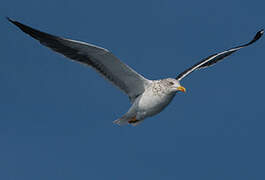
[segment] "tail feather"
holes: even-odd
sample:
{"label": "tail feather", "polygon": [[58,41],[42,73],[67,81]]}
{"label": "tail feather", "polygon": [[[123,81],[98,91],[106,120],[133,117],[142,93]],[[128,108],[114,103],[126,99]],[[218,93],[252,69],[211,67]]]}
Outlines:
{"label": "tail feather", "polygon": [[142,120],[136,120],[134,115],[133,117],[124,116],[122,117],[121,118],[114,121],[112,122],[115,124],[117,124],[121,126],[124,125],[131,124],[129,125],[135,126],[142,122]]}
{"label": "tail feather", "polygon": [[121,126],[124,125],[128,124],[128,119],[126,118],[121,117],[121,118],[114,121],[113,122],[113,123]]}

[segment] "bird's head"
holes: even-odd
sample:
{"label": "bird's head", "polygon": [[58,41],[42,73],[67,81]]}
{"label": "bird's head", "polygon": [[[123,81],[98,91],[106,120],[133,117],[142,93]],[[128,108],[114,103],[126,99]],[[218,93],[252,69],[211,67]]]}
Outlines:
{"label": "bird's head", "polygon": [[179,81],[175,79],[171,78],[167,78],[169,79],[166,79],[167,83],[167,85],[170,89],[171,91],[176,92],[180,92],[178,91],[185,92],[186,92],[186,89],[182,86],[181,86]]}

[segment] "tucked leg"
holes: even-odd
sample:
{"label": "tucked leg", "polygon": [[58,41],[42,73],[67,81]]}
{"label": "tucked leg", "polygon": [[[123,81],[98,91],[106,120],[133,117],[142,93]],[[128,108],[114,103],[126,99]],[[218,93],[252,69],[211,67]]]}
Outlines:
{"label": "tucked leg", "polygon": [[136,119],[136,116],[132,117],[128,122],[130,124],[134,124],[140,121]]}

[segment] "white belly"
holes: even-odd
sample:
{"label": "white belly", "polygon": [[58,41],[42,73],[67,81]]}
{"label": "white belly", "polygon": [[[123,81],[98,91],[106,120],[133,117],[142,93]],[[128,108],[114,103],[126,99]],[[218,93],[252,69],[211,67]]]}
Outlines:
{"label": "white belly", "polygon": [[137,102],[138,108],[137,117],[138,119],[142,119],[147,117],[152,116],[162,111],[171,101],[175,95],[175,93],[167,95],[166,94],[162,94],[158,95],[159,94],[154,95],[152,91],[147,91],[149,92],[145,92],[139,99],[138,104]]}

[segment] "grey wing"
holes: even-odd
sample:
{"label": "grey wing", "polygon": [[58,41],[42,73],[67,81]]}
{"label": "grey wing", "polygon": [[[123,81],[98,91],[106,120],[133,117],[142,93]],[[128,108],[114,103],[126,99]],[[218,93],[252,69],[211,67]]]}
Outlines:
{"label": "grey wing", "polygon": [[259,31],[258,31],[253,39],[249,42],[243,45],[231,48],[225,51],[211,55],[194,65],[178,75],[176,78],[179,81],[192,72],[196,70],[208,67],[218,62],[228,56],[240,49],[248,46],[257,41],[263,35],[264,31],[263,29]]}
{"label": "grey wing", "polygon": [[107,79],[110,81],[128,95],[132,102],[138,95],[144,92],[145,88],[150,82],[150,81],[139,74],[127,65],[123,63],[116,57],[110,52],[106,49],[90,44],[78,41],[68,39],[48,34],[32,28],[16,21],[14,21],[8,18],[9,21],[18,27],[24,32],[36,39],[42,44],[63,55],[69,58],[92,67]]}

